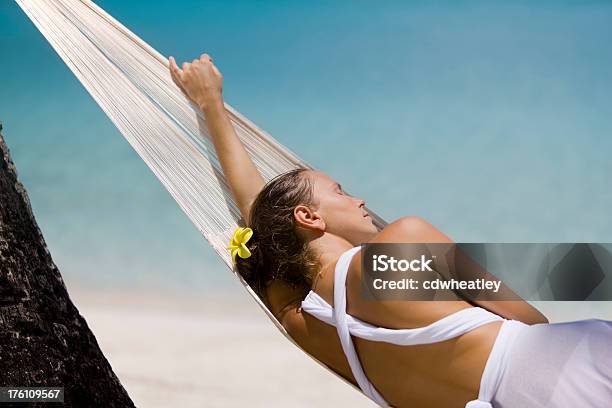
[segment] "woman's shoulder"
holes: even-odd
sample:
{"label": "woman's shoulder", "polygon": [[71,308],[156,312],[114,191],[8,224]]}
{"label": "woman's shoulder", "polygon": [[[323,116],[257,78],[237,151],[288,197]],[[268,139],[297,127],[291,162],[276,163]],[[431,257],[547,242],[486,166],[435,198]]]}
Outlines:
{"label": "woman's shoulder", "polygon": [[[370,240],[366,243],[405,243],[428,242],[451,242],[451,240],[443,234],[430,223],[423,218],[418,216],[403,216],[385,226]],[[434,239],[434,241],[425,241],[429,239]]]}
{"label": "woman's shoulder", "polygon": [[[388,224],[368,241],[365,243],[452,243],[452,240],[424,219],[417,216],[404,216]],[[359,282],[361,278],[361,251],[358,251],[351,260],[347,276],[347,281]]]}

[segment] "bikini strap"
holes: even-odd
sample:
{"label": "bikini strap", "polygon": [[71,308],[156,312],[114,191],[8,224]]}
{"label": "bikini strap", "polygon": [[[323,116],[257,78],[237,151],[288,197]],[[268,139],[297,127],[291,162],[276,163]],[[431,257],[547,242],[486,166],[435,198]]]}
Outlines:
{"label": "bikini strap", "polygon": [[335,267],[334,288],[334,298],[333,313],[335,324],[341,343],[344,352],[348,361],[354,377],[362,391],[371,399],[383,407],[389,407],[388,403],[384,399],[367,378],[361,364],[353,343],[349,329],[346,308],[346,280],[348,268],[352,258],[361,248],[361,246],[357,246],[346,251],[340,256]]}

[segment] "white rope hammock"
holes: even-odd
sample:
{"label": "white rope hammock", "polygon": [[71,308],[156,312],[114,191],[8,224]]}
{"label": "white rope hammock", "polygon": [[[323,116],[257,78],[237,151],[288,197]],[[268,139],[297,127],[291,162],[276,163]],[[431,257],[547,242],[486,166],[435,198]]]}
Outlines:
{"label": "white rope hammock", "polygon": [[[89,0],[15,0],[135,150],[157,177],[189,218],[280,331],[292,342],[301,349],[256,294],[232,267],[231,255],[226,248],[241,217],[225,178],[201,112],[187,99],[173,82],[169,74],[168,60]],[[226,104],[226,109],[237,134],[265,181],[297,167],[313,168],[269,135]],[[382,228],[387,223],[368,208],[376,227]],[[323,367],[328,368],[311,355]],[[349,384],[354,385],[331,371]]]}

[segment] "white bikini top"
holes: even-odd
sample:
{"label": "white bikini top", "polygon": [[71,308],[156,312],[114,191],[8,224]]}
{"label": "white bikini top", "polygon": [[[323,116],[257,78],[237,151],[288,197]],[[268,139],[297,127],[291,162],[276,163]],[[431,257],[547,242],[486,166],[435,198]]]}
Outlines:
{"label": "white bikini top", "polygon": [[356,246],[344,252],[338,259],[335,269],[334,286],[334,308],[330,305],[319,295],[311,290],[301,303],[302,309],[322,321],[336,327],[342,347],[350,366],[353,375],[362,391],[371,399],[383,407],[389,407],[389,405],[369,381],[364,372],[353,344],[351,335],[373,341],[380,341],[400,345],[419,345],[440,342],[459,336],[488,323],[505,319],[480,307],[466,308],[451,314],[427,326],[414,329],[392,329],[374,326],[358,319],[346,313],[346,279],[349,265],[352,258],[362,247]]}

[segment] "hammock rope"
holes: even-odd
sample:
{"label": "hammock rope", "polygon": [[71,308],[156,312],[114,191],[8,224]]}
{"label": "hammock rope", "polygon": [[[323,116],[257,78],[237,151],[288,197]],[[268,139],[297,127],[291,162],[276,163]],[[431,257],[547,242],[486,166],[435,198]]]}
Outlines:
{"label": "hammock rope", "polygon": [[[232,266],[231,256],[226,248],[235,229],[242,220],[212,143],[202,112],[185,97],[171,79],[168,69],[168,60],[94,3],[87,0],[15,0],[18,4],[166,189],[255,301],[286,338],[325,368],[361,392],[358,388],[300,347],[256,294]],[[250,157],[266,182],[280,174],[299,167],[313,169],[310,165],[300,158],[226,103],[225,107],[236,132]],[[372,210],[367,209],[379,230],[387,223]]]}

